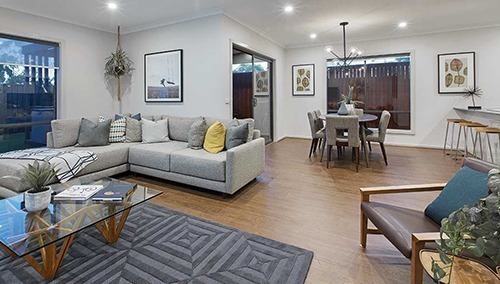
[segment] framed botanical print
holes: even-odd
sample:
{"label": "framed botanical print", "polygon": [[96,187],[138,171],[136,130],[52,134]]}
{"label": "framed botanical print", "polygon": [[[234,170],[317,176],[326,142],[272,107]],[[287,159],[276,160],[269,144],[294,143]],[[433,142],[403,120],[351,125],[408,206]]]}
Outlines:
{"label": "framed botanical print", "polygon": [[302,65],[293,65],[292,68],[293,90],[292,95],[295,96],[314,96],[315,92],[315,64],[304,64]]}
{"label": "framed botanical print", "polygon": [[172,50],[145,54],[144,59],[144,68],[145,72],[144,76],[145,84],[145,102],[155,102],[170,103],[183,102],[183,50],[179,49],[180,50]]}
{"label": "framed botanical print", "polygon": [[271,73],[267,70],[263,70],[265,71],[255,71],[254,74],[254,96],[259,97],[268,97],[270,93],[270,78],[269,73]]}
{"label": "framed botanical print", "polygon": [[439,94],[458,94],[465,93],[465,88],[470,87],[475,87],[475,52],[464,52],[460,53],[456,53],[438,54],[438,79],[439,83],[438,90]]}

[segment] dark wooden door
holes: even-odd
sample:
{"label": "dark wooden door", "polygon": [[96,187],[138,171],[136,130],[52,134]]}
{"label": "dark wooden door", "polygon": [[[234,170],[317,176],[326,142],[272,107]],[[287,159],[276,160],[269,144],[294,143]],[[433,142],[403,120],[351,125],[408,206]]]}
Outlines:
{"label": "dark wooden door", "polygon": [[233,73],[233,113],[234,117],[240,119],[249,118],[253,118],[253,73]]}

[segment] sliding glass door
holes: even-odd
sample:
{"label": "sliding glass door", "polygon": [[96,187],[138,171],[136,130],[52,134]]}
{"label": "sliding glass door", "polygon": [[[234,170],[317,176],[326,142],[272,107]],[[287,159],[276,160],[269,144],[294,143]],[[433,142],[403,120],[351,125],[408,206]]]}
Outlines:
{"label": "sliding glass door", "polygon": [[261,136],[269,143],[273,141],[273,131],[272,127],[273,123],[272,108],[273,99],[272,90],[272,60],[263,56],[254,54],[250,51],[235,47],[233,50],[233,64],[232,68],[233,72],[233,117],[241,119],[244,118],[254,118],[255,122],[255,128],[261,131]]}
{"label": "sliding glass door", "polygon": [[59,45],[55,43],[0,34],[0,153],[25,148],[46,146],[46,133],[50,131],[50,121],[56,118],[56,100],[59,63]]}

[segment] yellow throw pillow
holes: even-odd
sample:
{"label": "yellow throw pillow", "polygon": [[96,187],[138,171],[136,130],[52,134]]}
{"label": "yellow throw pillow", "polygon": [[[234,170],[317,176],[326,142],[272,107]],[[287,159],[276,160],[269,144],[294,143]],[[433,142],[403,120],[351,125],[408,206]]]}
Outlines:
{"label": "yellow throw pillow", "polygon": [[207,152],[214,154],[221,152],[224,149],[225,143],[226,127],[219,121],[217,121],[209,127],[206,133],[204,142],[203,147]]}

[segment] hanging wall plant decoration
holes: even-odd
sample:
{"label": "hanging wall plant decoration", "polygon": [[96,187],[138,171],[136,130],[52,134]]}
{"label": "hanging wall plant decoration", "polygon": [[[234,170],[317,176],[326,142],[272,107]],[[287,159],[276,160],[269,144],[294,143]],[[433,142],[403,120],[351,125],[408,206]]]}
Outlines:
{"label": "hanging wall plant decoration", "polygon": [[126,53],[122,50],[120,42],[120,27],[118,27],[118,39],[116,51],[109,56],[106,60],[105,69],[105,74],[106,76],[115,78],[117,81],[118,92],[117,95],[119,101],[121,101],[121,92],[120,77],[130,75],[134,69],[133,67],[133,63],[128,57]]}

